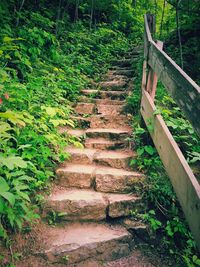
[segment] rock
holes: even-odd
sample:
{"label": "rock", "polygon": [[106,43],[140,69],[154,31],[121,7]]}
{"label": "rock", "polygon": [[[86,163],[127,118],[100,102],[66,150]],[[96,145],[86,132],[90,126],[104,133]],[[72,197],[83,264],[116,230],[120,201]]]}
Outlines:
{"label": "rock", "polygon": [[100,88],[102,88],[104,90],[114,90],[119,91],[117,90],[122,90],[126,87],[127,83],[125,80],[120,80],[114,79],[116,80],[101,82],[99,84]]}
{"label": "rock", "polygon": [[95,104],[93,103],[77,103],[75,109],[76,113],[81,114],[93,114],[93,113],[95,110]]}
{"label": "rock", "polygon": [[[82,148],[84,149],[78,148],[67,148],[65,151],[71,154],[71,158],[70,162],[73,163],[90,164],[94,163],[93,162],[94,156],[97,151],[94,149],[90,149]],[[67,160],[66,165],[70,163]]]}
{"label": "rock", "polygon": [[90,122],[90,127],[93,128],[113,128],[124,127],[128,125],[128,123],[127,116],[125,115],[118,114],[114,115],[96,115],[91,117]]}
{"label": "rock", "polygon": [[104,197],[102,193],[99,193],[92,190],[66,189],[63,188],[59,189],[56,188],[48,198],[46,201],[46,205],[45,210],[53,210],[58,213],[62,213],[67,215],[62,216],[62,219],[67,220],[93,220],[98,221],[102,220],[106,218],[106,209],[108,204]]}
{"label": "rock", "polygon": [[112,193],[120,192],[120,193],[133,191],[135,185],[139,185],[144,179],[144,177],[142,174],[135,172],[130,172],[128,171],[111,168],[105,167],[101,167],[96,170],[96,190],[102,192],[114,192]]}
{"label": "rock", "polygon": [[87,138],[85,142],[85,147],[88,148],[92,148],[104,150],[109,149],[123,148],[124,147],[128,144],[127,143],[126,141],[113,141],[103,138]]}
{"label": "rock", "polygon": [[108,212],[109,217],[114,218],[116,218],[122,216],[129,216],[131,210],[136,210],[141,204],[141,198],[133,195],[119,194],[108,194],[107,196],[109,201]]}
{"label": "rock", "polygon": [[46,199],[44,207],[44,215],[50,211],[54,211],[57,213],[62,213],[62,217],[61,215],[59,220],[80,221],[88,220],[99,221],[107,218],[107,216],[114,218],[130,215],[130,210],[136,210],[140,205],[141,198],[133,195],[119,194],[115,194],[96,192],[92,190],[78,189],[67,189],[58,187],[54,187],[50,196]]}
{"label": "rock", "polygon": [[123,221],[122,225],[128,230],[139,238],[145,241],[149,239],[148,226],[141,221],[129,219],[130,218],[125,218]]}
{"label": "rock", "polygon": [[96,138],[100,137],[101,138],[105,138],[113,140],[126,140],[124,139],[131,135],[131,128],[127,127],[124,129],[116,129],[96,128],[92,129],[92,128],[86,130],[85,133],[87,137],[92,138]]}
{"label": "rock", "polygon": [[51,262],[57,263],[62,262],[67,255],[68,260],[66,264],[71,264],[83,262],[87,260],[91,259],[95,261],[101,261],[113,260],[121,257],[126,256],[130,253],[129,243],[131,240],[131,234],[127,232],[125,228],[118,226],[110,226],[105,224],[87,223],[82,224],[78,223],[71,224],[62,226],[58,224],[55,228],[47,227],[49,228],[47,237],[45,234],[43,241],[44,245],[43,251],[38,251],[37,254],[42,256]]}
{"label": "rock", "polygon": [[95,166],[89,165],[70,164],[65,167],[57,169],[56,173],[59,179],[59,183],[64,187],[68,187],[87,188],[91,188],[93,183],[94,183],[94,176]]}
{"label": "rock", "polygon": [[88,89],[80,91],[85,95],[90,95],[95,94],[95,97],[98,98],[109,98],[113,100],[124,100],[126,98],[127,94],[125,91],[113,91],[93,90],[91,90]]}
{"label": "rock", "polygon": [[125,105],[113,105],[115,106],[111,105],[97,105],[97,113],[99,114],[113,116],[120,115],[120,113],[122,113],[124,106]]}
{"label": "rock", "polygon": [[94,161],[99,164],[106,166],[109,166],[114,168],[123,169],[128,169],[129,167],[129,163],[130,159],[135,157],[136,154],[132,152],[128,151],[121,152],[115,151],[102,151],[95,155]]}
{"label": "rock", "polygon": [[85,132],[85,130],[81,129],[70,129],[67,127],[61,127],[59,131],[61,133],[65,133],[72,136],[80,137],[84,136]]}

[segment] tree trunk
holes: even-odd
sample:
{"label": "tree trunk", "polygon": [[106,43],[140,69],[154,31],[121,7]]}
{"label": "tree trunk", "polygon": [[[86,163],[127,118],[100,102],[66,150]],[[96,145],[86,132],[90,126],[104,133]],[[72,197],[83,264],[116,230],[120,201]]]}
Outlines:
{"label": "tree trunk", "polygon": [[[20,13],[24,5],[25,1],[26,0],[22,0],[21,4],[19,8],[18,13]],[[17,14],[16,25],[17,28],[19,24],[19,22],[20,18],[19,20],[19,14]]]}
{"label": "tree trunk", "polygon": [[183,60],[182,45],[181,37],[180,28],[179,13],[179,7],[181,0],[177,0],[176,9],[176,19],[177,33],[179,45],[180,57],[180,61],[181,67],[183,70]]}
{"label": "tree trunk", "polygon": [[91,7],[90,20],[90,31],[92,28],[93,17],[94,11],[94,0],[91,0]]}
{"label": "tree trunk", "polygon": [[62,0],[59,0],[59,3],[57,11],[56,26],[55,33],[56,37],[58,35],[59,27],[59,23],[61,15],[62,4]]}
{"label": "tree trunk", "polygon": [[154,4],[155,12],[156,18],[157,16],[157,9],[158,5],[157,4],[157,0],[154,0]]}
{"label": "tree trunk", "polygon": [[75,22],[78,20],[79,14],[78,15],[79,7],[79,0],[76,0],[75,12],[74,21]]}
{"label": "tree trunk", "polygon": [[159,37],[161,40],[162,36],[163,25],[165,10],[166,4],[166,0],[163,0],[163,4],[162,15],[161,20],[160,31],[160,35]]}

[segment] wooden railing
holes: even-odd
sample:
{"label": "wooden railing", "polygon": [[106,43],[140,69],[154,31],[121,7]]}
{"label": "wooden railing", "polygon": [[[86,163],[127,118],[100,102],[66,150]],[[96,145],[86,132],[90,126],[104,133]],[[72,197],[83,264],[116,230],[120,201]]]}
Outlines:
{"label": "wooden railing", "polygon": [[144,61],[143,66],[142,89],[141,112],[143,118],[147,126],[152,125],[150,134],[170,179],[184,213],[187,221],[200,251],[200,186],[197,180],[183,155],[160,114],[155,115],[156,107],[154,103],[154,98],[156,94],[156,89],[158,78],[184,113],[187,119],[190,121],[198,135],[200,136],[200,88],[162,49],[163,45],[161,41],[154,42],[151,34],[154,28],[154,16],[147,14],[149,15],[145,15],[144,46]]}

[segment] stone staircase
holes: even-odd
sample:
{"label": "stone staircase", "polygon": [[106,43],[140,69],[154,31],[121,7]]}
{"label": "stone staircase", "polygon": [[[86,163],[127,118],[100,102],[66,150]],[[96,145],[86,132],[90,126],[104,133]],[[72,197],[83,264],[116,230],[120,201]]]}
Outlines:
{"label": "stone staircase", "polygon": [[[132,82],[133,71],[131,67],[132,60],[128,59],[114,61],[115,66],[107,73],[105,80],[95,85],[95,89],[88,89],[82,90],[82,95],[79,102],[74,106],[75,112],[73,118],[77,123],[77,129],[62,128],[61,132],[76,136],[84,140],[84,149],[71,147],[65,150],[71,154],[71,158],[56,170],[57,179],[50,195],[46,198],[44,206],[44,216],[52,211],[60,217],[60,222],[53,227],[45,226],[45,233],[41,235],[42,249],[36,253],[48,262],[54,266],[107,266],[108,262],[127,256],[132,252],[135,237],[128,231],[129,227],[125,227],[125,218],[130,217],[130,211],[142,211],[144,208],[140,197],[135,189],[141,186],[145,178],[143,174],[129,168],[129,160],[135,157],[135,153],[130,148],[130,138],[132,130],[129,124],[129,117],[124,113],[125,99],[132,88]],[[138,228],[145,226],[135,221],[130,222]],[[118,266],[114,264],[108,266]],[[134,266],[130,264],[125,266]]]}

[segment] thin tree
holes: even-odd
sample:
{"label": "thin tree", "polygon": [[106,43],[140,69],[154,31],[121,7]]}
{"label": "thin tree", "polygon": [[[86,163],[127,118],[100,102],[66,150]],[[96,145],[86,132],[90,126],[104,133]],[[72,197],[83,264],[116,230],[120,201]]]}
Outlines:
{"label": "thin tree", "polygon": [[75,22],[78,20],[79,16],[79,0],[76,0],[75,10],[74,21]]}
{"label": "thin tree", "polygon": [[157,6],[158,8],[157,0],[154,0],[154,4],[155,12],[156,18],[157,16]]}
{"label": "thin tree", "polygon": [[91,6],[90,19],[90,31],[92,29],[92,25],[94,12],[94,0],[91,0]]}
{"label": "thin tree", "polygon": [[180,58],[180,62],[182,70],[183,68],[183,59],[182,44],[181,36],[180,27],[180,23],[179,12],[179,8],[181,1],[182,0],[177,0],[176,5],[176,21],[177,33],[179,46]]}
{"label": "thin tree", "polygon": [[60,0],[59,1],[57,12],[56,25],[55,31],[55,35],[57,36],[59,31],[59,24],[61,15],[62,3],[64,1]]}
{"label": "thin tree", "polygon": [[18,27],[20,18],[20,13],[24,5],[25,1],[26,0],[22,0],[21,5],[20,3],[19,11],[18,9],[17,14],[18,12],[16,22],[16,27]]}
{"label": "thin tree", "polygon": [[160,29],[160,33],[159,37],[161,40],[162,35],[163,25],[164,17],[166,4],[166,0],[163,0],[162,16],[161,19]]}

